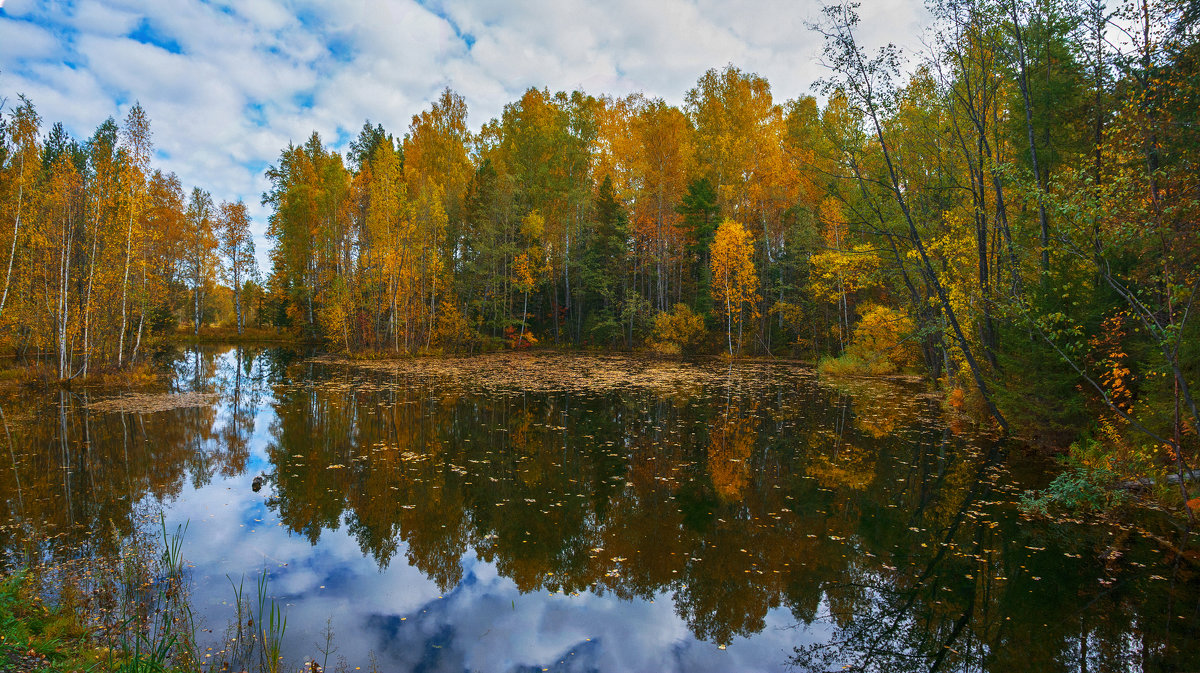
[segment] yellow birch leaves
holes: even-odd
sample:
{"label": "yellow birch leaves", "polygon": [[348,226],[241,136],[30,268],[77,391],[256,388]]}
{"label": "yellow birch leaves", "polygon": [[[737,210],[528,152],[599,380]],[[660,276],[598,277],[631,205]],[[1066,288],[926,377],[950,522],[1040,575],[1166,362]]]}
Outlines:
{"label": "yellow birch leaves", "polygon": [[[722,311],[726,323],[729,354],[733,355],[740,349],[743,319],[744,314],[749,313],[751,318],[757,317],[756,305],[759,300],[757,276],[753,260],[753,244],[749,233],[741,223],[727,219],[717,228],[710,253],[711,257],[712,289],[714,303]],[[734,347],[734,328],[738,331],[737,348]]]}

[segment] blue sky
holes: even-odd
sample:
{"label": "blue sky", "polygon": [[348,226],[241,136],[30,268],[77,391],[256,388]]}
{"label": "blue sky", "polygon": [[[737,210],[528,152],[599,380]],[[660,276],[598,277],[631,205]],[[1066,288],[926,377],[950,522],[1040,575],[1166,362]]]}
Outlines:
{"label": "blue sky", "polygon": [[[703,71],[730,63],[768,78],[778,101],[811,92],[811,82],[825,73],[817,60],[822,44],[803,24],[817,16],[820,0],[609,0],[600,3],[581,0],[423,0],[297,0],[0,0],[0,96],[12,106],[19,92],[31,97],[47,126],[59,120],[77,137],[86,138],[108,115],[121,119],[136,100],[151,116],[158,166],[178,174],[186,189],[201,185],[219,201],[243,198],[251,208],[261,261],[265,259],[265,211],[258,202],[266,184],[263,172],[290,140],[302,142],[314,129],[341,150],[368,117],[396,135],[448,85],[466,98],[472,127],[479,127],[530,86],[620,95],[640,91],[678,105]],[[874,0],[861,7],[865,42],[895,41],[916,48],[926,16],[921,0]]]}

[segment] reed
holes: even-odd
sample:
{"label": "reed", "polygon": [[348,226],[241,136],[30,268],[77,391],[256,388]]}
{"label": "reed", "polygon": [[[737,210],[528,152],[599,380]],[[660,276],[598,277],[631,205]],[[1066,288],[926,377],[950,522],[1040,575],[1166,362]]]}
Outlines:
{"label": "reed", "polygon": [[[220,671],[245,671],[251,673],[280,673],[286,670],[283,643],[289,621],[284,604],[271,595],[271,575],[266,567],[259,573],[251,596],[244,576],[237,581],[228,576],[233,596],[233,614],[226,629],[224,645],[202,648],[197,644],[201,629],[190,602],[190,579],[183,553],[187,522],[170,531],[160,514],[156,534],[142,527],[129,536],[111,532],[117,554],[107,561],[92,556],[78,560],[79,568],[67,563],[13,571],[0,576],[0,662],[4,662],[5,652],[19,647],[30,659],[54,664],[48,670],[86,670],[119,673],[216,673]],[[329,627],[322,650],[327,666],[333,638]]]}

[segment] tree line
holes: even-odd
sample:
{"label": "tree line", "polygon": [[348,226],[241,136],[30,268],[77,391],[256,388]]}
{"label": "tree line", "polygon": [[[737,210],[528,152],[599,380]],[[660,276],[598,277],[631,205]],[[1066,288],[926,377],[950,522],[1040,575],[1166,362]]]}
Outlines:
{"label": "tree line", "polygon": [[102,122],[91,137],[83,141],[72,138],[61,123],[55,123],[43,137],[43,122],[33,102],[22,96],[0,122],[0,220],[4,227],[0,303],[0,334],[7,348],[24,362],[51,362],[57,380],[85,378],[90,370],[131,366],[144,359],[148,345],[189,320],[198,334],[200,324],[212,321],[212,293],[221,282],[230,290],[239,334],[245,325],[244,294],[255,293],[257,273],[248,211],[242,201],[216,204],[208,192],[196,186],[187,194],[177,176],[152,167],[153,143],[149,117],[139,103],[134,105],[120,125],[112,117]]}
{"label": "tree line", "polygon": [[1124,469],[1146,469],[1165,458],[1182,471],[1194,450],[1199,417],[1191,390],[1200,358],[1192,304],[1200,280],[1197,229],[1197,5],[1193,2],[1135,0],[1112,8],[1100,0],[936,0],[928,51],[909,64],[894,46],[870,53],[857,42],[855,5],[831,5],[812,26],[831,71],[815,96],[776,101],[766,78],[729,66],[704,73],[678,107],[642,93],[621,97],[531,88],[475,133],[468,129],[465,99],[448,89],[398,137],[368,121],[343,157],[314,134],[304,144],[288,146],[268,173],[272,264],[268,283],[277,321],[345,348],[412,352],[550,343],[559,346],[800,355],[821,359],[824,371],[883,373],[916,369],[943,383],[953,405],[991,419],[1000,430],[1062,445],[1092,427],[1080,448],[1082,470],[1110,466],[1116,449]]}
{"label": "tree line", "polygon": [[23,99],[4,119],[0,195],[3,334],[16,351],[52,354],[64,379],[101,362],[119,367],[142,356],[148,334],[182,324],[200,325],[220,270],[241,327],[244,287],[257,291],[256,319],[339,348],[410,353],[551,344],[558,346],[795,355],[820,359],[825,372],[921,371],[943,386],[952,405],[992,419],[1000,429],[1061,445],[1079,438],[1083,466],[1105,466],[1116,449],[1123,465],[1145,469],[1165,458],[1184,471],[1200,421],[1192,390],[1200,360],[1200,336],[1190,315],[1200,276],[1197,209],[1198,6],[1184,0],[1133,0],[1112,8],[1101,0],[935,0],[927,51],[902,69],[903,55],[891,47],[870,53],[857,42],[854,5],[830,6],[812,27],[831,72],[814,95],[777,102],[766,79],[731,65],[704,73],[677,107],[641,93],[621,97],[531,88],[476,132],[468,128],[465,99],[448,88],[398,136],[368,121],[343,155],[317,135],[285,148],[267,172],[271,263],[259,293],[241,204],[214,205],[199,189],[186,198],[176,178],[151,170],[149,121],[137,106],[120,127],[109,119],[84,143],[73,141],[57,124],[43,141],[33,105]]}

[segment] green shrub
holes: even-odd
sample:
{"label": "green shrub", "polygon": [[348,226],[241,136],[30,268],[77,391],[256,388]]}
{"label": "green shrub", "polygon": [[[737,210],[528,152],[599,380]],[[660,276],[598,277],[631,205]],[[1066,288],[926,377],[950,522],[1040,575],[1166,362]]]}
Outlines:
{"label": "green shrub", "polygon": [[1056,508],[1071,511],[1106,511],[1126,501],[1127,495],[1120,487],[1118,475],[1110,469],[1085,465],[1073,459],[1068,459],[1066,469],[1060,474],[1039,494],[1028,491],[1021,497],[1020,508],[1027,513],[1047,514]]}

